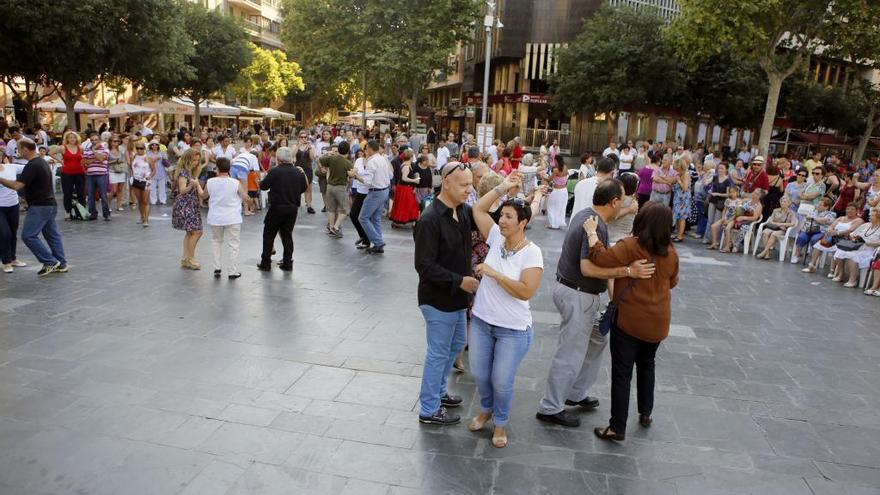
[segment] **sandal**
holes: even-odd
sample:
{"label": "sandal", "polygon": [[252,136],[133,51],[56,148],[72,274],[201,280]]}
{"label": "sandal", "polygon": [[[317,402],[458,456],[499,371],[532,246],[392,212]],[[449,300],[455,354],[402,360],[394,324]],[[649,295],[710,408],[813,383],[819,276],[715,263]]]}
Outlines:
{"label": "sandal", "polygon": [[723,248],[718,251],[721,253],[728,253],[732,252],[730,250],[726,248]]}
{"label": "sandal", "polygon": [[507,446],[508,440],[506,432],[502,434],[493,433],[492,445],[497,448],[503,448]]}
{"label": "sandal", "polygon": [[469,431],[474,432],[481,430],[490,419],[493,415],[489,414],[484,421],[480,421],[479,416],[474,417],[471,421],[468,426]]}
{"label": "sandal", "polygon": [[804,273],[815,273],[817,268],[811,265],[806,266],[808,267],[802,269],[801,271]]}
{"label": "sandal", "polygon": [[716,244],[712,244],[706,247],[708,248],[705,249],[712,250],[716,250],[720,247]]}
{"label": "sandal", "polygon": [[652,419],[650,415],[646,415],[640,414],[639,417],[639,424],[643,427],[650,427],[652,423]]}
{"label": "sandal", "polygon": [[594,429],[594,434],[599,438],[605,440],[623,441],[625,439],[625,435],[618,434],[612,431],[610,426],[607,426],[603,428],[598,427]]}

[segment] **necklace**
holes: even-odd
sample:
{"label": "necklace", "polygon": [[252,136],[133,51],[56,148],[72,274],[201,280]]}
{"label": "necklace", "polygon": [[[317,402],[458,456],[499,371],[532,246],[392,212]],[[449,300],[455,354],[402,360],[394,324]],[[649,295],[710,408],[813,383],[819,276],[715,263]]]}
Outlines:
{"label": "necklace", "polygon": [[524,237],[522,241],[513,249],[509,250],[507,249],[503,243],[500,247],[502,259],[506,259],[514,255],[521,249],[529,243],[528,239]]}

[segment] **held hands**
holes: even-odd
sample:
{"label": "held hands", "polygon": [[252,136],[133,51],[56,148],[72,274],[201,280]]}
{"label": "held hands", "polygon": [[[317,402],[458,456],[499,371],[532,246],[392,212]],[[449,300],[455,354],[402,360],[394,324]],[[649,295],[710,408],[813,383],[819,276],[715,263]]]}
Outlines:
{"label": "held hands", "polygon": [[[476,278],[469,276],[464,276],[460,285],[461,289],[466,292],[471,294],[475,293],[479,286],[479,282]],[[478,269],[481,265],[478,265]]]}
{"label": "held hands", "polygon": [[655,263],[650,263],[645,259],[637,260],[628,265],[630,278],[641,279],[650,279],[656,270]]}
{"label": "held hands", "polygon": [[498,186],[501,190],[509,195],[514,195],[519,189],[521,185],[522,181],[522,174],[515,170],[511,174],[507,176],[503,182]]}

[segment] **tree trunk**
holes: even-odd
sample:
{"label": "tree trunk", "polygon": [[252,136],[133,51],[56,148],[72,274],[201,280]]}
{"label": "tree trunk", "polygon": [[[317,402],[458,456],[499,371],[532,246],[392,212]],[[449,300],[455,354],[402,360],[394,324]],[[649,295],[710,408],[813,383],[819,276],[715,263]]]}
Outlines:
{"label": "tree trunk", "polygon": [[405,99],[409,113],[410,126],[410,130],[414,132],[417,127],[418,122],[417,115],[418,93],[418,89],[414,89],[411,98],[407,98]]}
{"label": "tree trunk", "polygon": [[75,104],[77,100],[76,94],[67,93],[65,98],[62,100],[65,104],[68,123],[72,130],[77,131],[79,130],[79,123],[75,113]]}
{"label": "tree trunk", "polygon": [[860,139],[858,146],[853,155],[852,162],[855,167],[858,167],[864,155],[865,151],[873,132],[880,122],[880,115],[878,115],[878,105],[874,104],[870,106],[869,113],[866,120],[866,127]]}
{"label": "tree trunk", "polygon": [[759,139],[759,153],[765,156],[767,155],[771,138],[782,85],[784,78],[782,75],[774,72],[767,72],[769,82],[769,86],[766,104]]}
{"label": "tree trunk", "polygon": [[192,135],[198,135],[200,127],[200,104],[202,101],[202,99],[197,97],[194,95],[190,97],[194,105],[193,126]]}

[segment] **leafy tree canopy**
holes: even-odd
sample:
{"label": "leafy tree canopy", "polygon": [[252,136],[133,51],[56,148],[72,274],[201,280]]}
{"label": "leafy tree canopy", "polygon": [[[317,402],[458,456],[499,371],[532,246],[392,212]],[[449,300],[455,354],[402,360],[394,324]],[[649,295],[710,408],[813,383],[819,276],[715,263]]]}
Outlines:
{"label": "leafy tree canopy", "polygon": [[241,71],[232,88],[238,98],[245,101],[252,97],[268,102],[281,98],[295,90],[302,91],[304,87],[299,64],[288,60],[284,51],[263,49],[255,45],[251,45],[252,57],[251,63]]}

